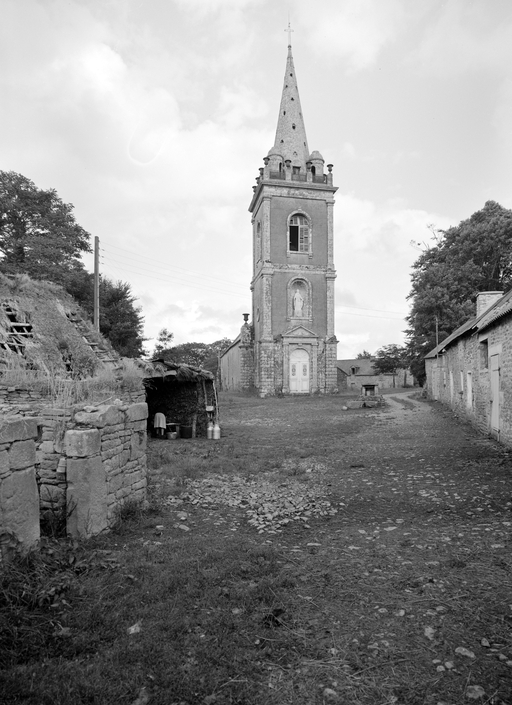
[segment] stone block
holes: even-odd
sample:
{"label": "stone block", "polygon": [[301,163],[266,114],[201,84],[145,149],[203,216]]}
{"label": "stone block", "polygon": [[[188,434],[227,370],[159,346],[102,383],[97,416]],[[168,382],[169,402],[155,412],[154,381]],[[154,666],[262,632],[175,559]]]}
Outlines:
{"label": "stone block", "polygon": [[66,431],[64,439],[65,452],[68,457],[84,457],[93,456],[99,453],[100,449],[100,435],[99,431],[95,429],[85,430],[79,430],[75,429]]}
{"label": "stone block", "polygon": [[54,453],[54,445],[53,440],[43,440],[39,447],[39,450],[46,454],[50,454]]}
{"label": "stone block", "polygon": [[10,442],[37,438],[38,432],[36,418],[25,418],[17,416],[16,417],[10,416],[12,417],[6,417],[0,425],[0,443]]}
{"label": "stone block", "polygon": [[40,499],[41,505],[45,508],[59,509],[65,505],[66,499],[66,492],[63,487],[53,484],[46,483],[41,485],[40,490]]}
{"label": "stone block", "polygon": [[146,454],[146,446],[147,436],[145,432],[140,431],[132,434],[131,442],[130,455],[131,459],[133,460],[142,456]]}
{"label": "stone block", "polygon": [[133,404],[128,407],[125,412],[125,418],[126,422],[130,422],[144,420],[148,418],[148,407],[146,403],[136,403],[138,404]]}
{"label": "stone block", "polygon": [[34,468],[28,468],[12,474],[0,482],[0,514],[2,529],[13,533],[22,544],[24,549],[29,549],[35,545],[40,537],[39,512],[39,498]]}
{"label": "stone block", "polygon": [[124,468],[129,461],[130,459],[130,451],[128,450],[123,450],[119,455],[119,466],[120,468]]}
{"label": "stone block", "polygon": [[103,428],[107,426],[124,423],[124,415],[122,411],[120,411],[118,406],[112,405],[101,405],[96,408],[95,411],[82,411],[75,413],[74,419],[76,423],[91,426],[98,428]]}
{"label": "stone block", "polygon": [[128,425],[128,429],[127,434],[130,430],[135,431],[142,431],[147,430],[147,420],[140,420],[138,421],[130,422]]}
{"label": "stone block", "polygon": [[107,528],[107,483],[104,469],[100,456],[85,458],[67,460],[67,510],[68,514],[67,525],[68,535],[85,538],[98,534]]}
{"label": "stone block", "polygon": [[133,492],[146,488],[147,484],[147,479],[143,477],[140,481],[132,485],[130,489],[132,493]]}
{"label": "stone block", "polygon": [[10,470],[9,460],[9,456],[7,450],[2,450],[4,451],[0,451],[0,475],[8,473]]}
{"label": "stone block", "polygon": [[14,471],[27,468],[35,465],[36,459],[36,446],[34,440],[25,440],[12,443],[11,447],[8,452],[9,458],[9,464],[11,471]]}
{"label": "stone block", "polygon": [[115,494],[123,485],[123,475],[119,474],[109,478],[108,483],[108,494]]}

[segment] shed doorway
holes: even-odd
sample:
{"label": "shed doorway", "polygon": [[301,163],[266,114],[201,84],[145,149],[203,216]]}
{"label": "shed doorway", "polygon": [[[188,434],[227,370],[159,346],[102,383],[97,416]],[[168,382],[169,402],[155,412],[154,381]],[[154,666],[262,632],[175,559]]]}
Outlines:
{"label": "shed doorway", "polygon": [[310,389],[310,365],[308,353],[303,349],[296,349],[291,352],[290,357],[289,382],[290,394],[301,394],[309,393]]}

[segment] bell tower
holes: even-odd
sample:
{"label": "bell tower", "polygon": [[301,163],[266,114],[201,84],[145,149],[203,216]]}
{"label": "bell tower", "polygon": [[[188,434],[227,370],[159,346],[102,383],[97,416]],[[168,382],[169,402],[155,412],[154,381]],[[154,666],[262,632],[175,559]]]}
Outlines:
{"label": "bell tower", "polygon": [[327,393],[336,391],[336,340],[334,328],[334,290],[333,215],[334,197],[337,187],[333,186],[332,165],[328,164],[325,171],[323,156],[317,151],[309,152],[293,59],[290,39],[284,81],[274,144],[264,159],[249,208],[252,215],[253,243],[252,311],[254,336],[254,385],[262,396],[281,392],[287,394]]}

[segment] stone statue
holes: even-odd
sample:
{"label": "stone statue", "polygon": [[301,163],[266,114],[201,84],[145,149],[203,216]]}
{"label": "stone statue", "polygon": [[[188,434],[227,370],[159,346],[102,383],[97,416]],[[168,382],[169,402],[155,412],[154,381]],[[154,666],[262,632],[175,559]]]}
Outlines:
{"label": "stone statue", "polygon": [[303,317],[303,312],[304,300],[298,288],[296,288],[293,298],[293,313],[295,317]]}

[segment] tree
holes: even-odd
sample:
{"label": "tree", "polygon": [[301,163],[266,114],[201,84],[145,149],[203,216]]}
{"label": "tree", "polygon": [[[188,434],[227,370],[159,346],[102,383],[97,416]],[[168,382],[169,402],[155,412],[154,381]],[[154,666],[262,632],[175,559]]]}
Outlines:
{"label": "tree", "polygon": [[398,370],[407,367],[408,363],[408,353],[406,347],[395,344],[389,344],[377,350],[377,351],[373,359],[373,365],[376,372],[384,374],[396,374]]}
{"label": "tree", "polygon": [[[64,203],[54,189],[44,190],[37,188],[34,183],[24,176],[14,172],[0,171],[0,271],[6,274],[25,273],[34,279],[47,280],[61,285],[76,299],[89,315],[93,318],[93,275],[86,271],[80,257],[82,253],[91,251],[90,236],[75,220],[73,213],[73,205]],[[110,341],[114,348],[123,356],[135,357],[143,354],[143,319],[140,307],[135,307],[135,301],[128,283],[102,278],[100,285],[100,330]]]}
{"label": "tree", "polygon": [[160,356],[164,351],[168,350],[171,346],[172,341],[175,335],[166,328],[162,328],[158,335],[153,354],[153,358],[154,357]]}
{"label": "tree", "polygon": [[372,354],[366,350],[364,349],[362,352],[357,354],[357,359],[364,359],[371,358],[372,356]]}
{"label": "tree", "polygon": [[408,325],[407,331],[411,371],[421,384],[425,379],[424,356],[452,332],[475,314],[475,303],[477,294],[482,291],[508,290],[512,285],[512,210],[506,209],[493,201],[488,201],[481,210],[459,224],[439,233],[436,245],[423,252],[413,266],[412,288],[408,298],[412,300],[411,314],[407,317]]}
{"label": "tree", "polygon": [[76,223],[73,213],[73,205],[64,203],[53,189],[46,190],[38,189],[32,181],[20,174],[13,172],[0,171],[0,271],[7,274],[24,273],[35,279],[44,279],[61,284],[65,283],[68,275],[72,272],[84,269],[79,255],[91,251],[89,233]]}
{"label": "tree", "polygon": [[227,338],[221,339],[210,344],[195,342],[185,343],[174,346],[167,345],[173,340],[173,335],[165,328],[160,331],[154,350],[153,356],[159,356],[177,363],[181,363],[204,368],[216,373],[218,366],[218,355],[233,342]]}
{"label": "tree", "polygon": [[[142,314],[141,307],[136,307],[136,300],[131,291],[130,283],[119,281],[115,282],[106,277],[101,277],[99,289],[100,331],[110,342],[115,350],[124,357],[138,357],[144,354],[143,345],[144,341],[143,332],[144,319]],[[73,295],[92,319],[94,313],[93,292],[93,274],[83,270],[67,277],[66,288],[69,293]]]}

